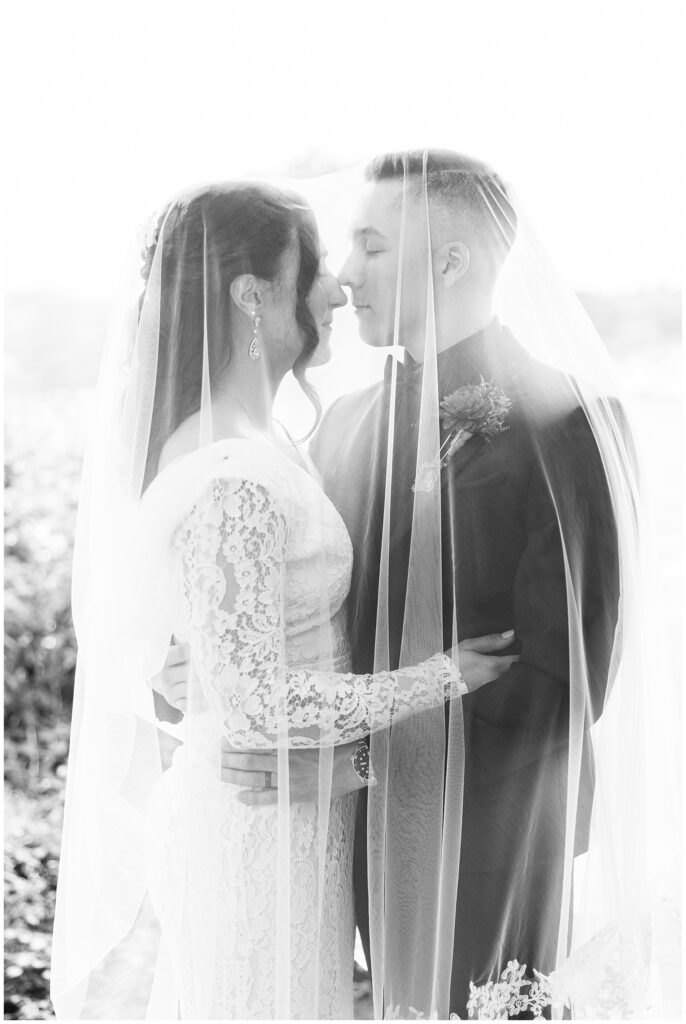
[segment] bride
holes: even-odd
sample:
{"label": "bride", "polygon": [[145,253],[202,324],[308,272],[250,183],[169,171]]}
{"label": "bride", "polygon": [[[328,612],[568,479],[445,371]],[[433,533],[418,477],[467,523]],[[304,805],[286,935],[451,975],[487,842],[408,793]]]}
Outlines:
{"label": "bride", "polygon": [[[517,657],[493,655],[512,638],[483,637],[398,670],[352,675],[345,611],[353,554],[344,521],[322,491],[313,463],[273,417],[274,397],[289,370],[317,410],[317,396],[305,376],[306,367],[329,360],[332,315],[347,299],[326,264],[313,213],[299,196],[245,181],[201,188],[175,198],[148,229],[139,280],[123,303],[124,317],[112,332],[101,372],[99,402],[86,464],[75,558],[74,615],[80,647],[55,932],[53,997],[58,1017],[115,1016],[184,1018],[343,1018],[352,1016],[353,938],[352,866],[355,793],[337,797],[332,788],[333,748],[417,716],[443,714],[444,704],[497,679]],[[172,635],[191,646],[192,658],[183,726],[170,768],[163,772],[147,680],[161,668]],[[219,777],[222,738],[238,748],[276,751],[279,785],[275,806],[249,807]],[[297,746],[319,751],[319,800],[290,804],[288,751]]]}

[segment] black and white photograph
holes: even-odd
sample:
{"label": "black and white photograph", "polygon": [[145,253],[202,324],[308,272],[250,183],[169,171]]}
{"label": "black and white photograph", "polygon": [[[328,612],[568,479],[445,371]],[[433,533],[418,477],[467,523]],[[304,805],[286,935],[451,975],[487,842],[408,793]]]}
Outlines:
{"label": "black and white photograph", "polygon": [[684,115],[680,4],[608,0],[426,3],[202,0],[38,1],[5,14],[6,174],[4,287],[5,741],[5,1020],[682,1020],[683,968],[681,929],[683,858],[682,596]]}

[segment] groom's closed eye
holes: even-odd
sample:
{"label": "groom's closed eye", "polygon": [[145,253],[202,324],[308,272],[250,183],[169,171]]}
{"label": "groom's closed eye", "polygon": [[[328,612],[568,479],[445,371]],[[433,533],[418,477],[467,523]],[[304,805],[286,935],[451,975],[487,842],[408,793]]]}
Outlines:
{"label": "groom's closed eye", "polygon": [[366,241],[364,248],[367,255],[373,255],[387,251],[386,247],[380,239],[373,238]]}
{"label": "groom's closed eye", "polygon": [[361,244],[366,247],[383,247],[387,240],[383,234],[375,228],[371,227],[366,227],[357,229],[352,232],[350,239],[353,243]]}

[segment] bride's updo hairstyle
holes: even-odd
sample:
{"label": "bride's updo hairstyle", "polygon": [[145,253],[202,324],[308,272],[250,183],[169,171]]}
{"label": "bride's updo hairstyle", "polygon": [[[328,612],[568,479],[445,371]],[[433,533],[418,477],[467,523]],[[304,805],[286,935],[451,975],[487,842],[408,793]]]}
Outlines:
{"label": "bride's updo hairstyle", "polygon": [[[295,315],[304,345],[292,371],[319,416],[321,411],[316,392],[305,376],[306,367],[320,340],[307,300],[319,269],[319,245],[314,215],[302,198],[264,184],[233,182],[202,187],[175,200],[163,210],[143,252],[143,276],[147,283],[140,310],[141,329],[151,295],[159,290],[159,336],[154,399],[143,490],[155,477],[162,447],[182,422],[200,410],[206,342],[207,372],[211,388],[224,379],[233,355],[232,327],[236,314],[229,287],[237,276],[248,273],[268,282],[277,282],[290,253],[299,261]],[[150,288],[156,252],[161,246],[158,289]]]}

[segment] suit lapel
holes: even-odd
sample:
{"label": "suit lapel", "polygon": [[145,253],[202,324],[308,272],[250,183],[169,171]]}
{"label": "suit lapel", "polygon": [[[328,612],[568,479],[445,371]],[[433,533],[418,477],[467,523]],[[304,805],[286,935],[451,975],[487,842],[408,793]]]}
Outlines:
{"label": "suit lapel", "polygon": [[441,490],[445,488],[447,482],[450,477],[454,478],[458,475],[478,456],[482,453],[487,443],[484,437],[480,435],[474,435],[451,457],[441,475]]}
{"label": "suit lapel", "polygon": [[[502,328],[496,320],[489,328],[440,355],[438,362],[441,399],[466,383],[477,383],[481,376],[491,379],[508,393],[519,390],[527,375],[531,357],[506,328]],[[408,436],[406,423],[407,409],[399,410],[397,421],[399,446],[394,461],[394,495],[390,541],[391,550],[412,530],[412,485],[416,476],[416,461],[417,441],[416,434]],[[440,488],[442,494],[450,481],[454,481],[475,461],[484,455],[489,440],[480,435],[474,435],[451,457],[446,468],[440,472]],[[498,444],[497,436],[489,443]]]}

